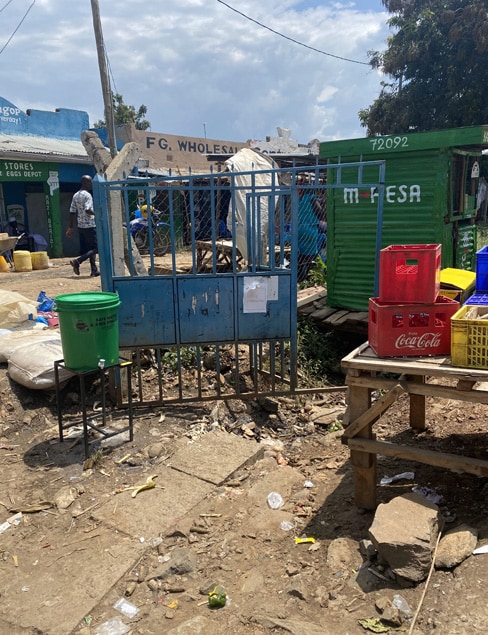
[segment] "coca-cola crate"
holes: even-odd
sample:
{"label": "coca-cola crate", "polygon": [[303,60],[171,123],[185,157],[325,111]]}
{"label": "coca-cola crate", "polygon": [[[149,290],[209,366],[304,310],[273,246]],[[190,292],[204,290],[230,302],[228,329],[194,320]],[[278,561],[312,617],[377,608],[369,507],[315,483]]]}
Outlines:
{"label": "coca-cola crate", "polygon": [[451,349],[451,329],[450,320],[459,308],[459,302],[443,296],[438,296],[434,303],[426,304],[400,304],[394,305],[382,302],[377,298],[369,298],[368,338],[370,346],[377,355],[381,357],[425,356],[438,355],[450,355]]}
{"label": "coca-cola crate", "polygon": [[379,271],[379,298],[381,302],[399,303],[403,304],[414,303],[434,303],[439,294],[440,286],[441,244],[409,244],[407,245],[392,245],[380,250]]}

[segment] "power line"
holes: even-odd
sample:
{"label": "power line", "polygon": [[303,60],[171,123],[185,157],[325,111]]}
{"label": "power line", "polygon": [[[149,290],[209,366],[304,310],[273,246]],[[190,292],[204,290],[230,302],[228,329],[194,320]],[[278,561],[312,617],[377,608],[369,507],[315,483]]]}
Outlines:
{"label": "power line", "polygon": [[0,10],[0,14],[6,7],[7,9],[8,5],[14,0],[8,0],[8,1]]}
{"label": "power line", "polygon": [[267,26],[236,9],[222,0],[217,0],[217,1],[238,14],[242,16],[248,20],[269,31],[277,35],[294,43],[321,54],[338,59],[358,64],[370,66],[369,62],[364,62],[332,54],[307,45],[281,33]]}
{"label": "power line", "polygon": [[[33,0],[23,17],[7,41],[4,45],[0,50],[0,54],[3,53],[3,52],[10,42],[22,24],[26,18],[28,14],[34,5],[36,0]],[[7,6],[5,4],[4,8]]]}

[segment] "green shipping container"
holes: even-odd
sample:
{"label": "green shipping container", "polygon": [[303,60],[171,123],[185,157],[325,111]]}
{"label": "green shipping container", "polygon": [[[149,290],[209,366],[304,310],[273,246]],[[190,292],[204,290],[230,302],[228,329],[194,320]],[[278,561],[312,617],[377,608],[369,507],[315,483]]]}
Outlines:
{"label": "green shipping container", "polygon": [[[378,218],[378,193],[377,189],[358,186],[357,168],[341,168],[341,181],[346,187],[328,189],[327,210],[328,232],[327,243],[327,293],[329,305],[354,310],[367,310],[369,298],[378,295],[378,251],[390,245],[399,244],[442,244],[442,268],[451,267],[474,270],[476,253],[476,196],[480,174],[481,152],[488,147],[488,125],[431,132],[354,139],[320,143],[320,159],[331,165],[359,161],[385,160],[386,170],[382,218]],[[377,168],[365,166],[362,182],[374,183],[377,179]],[[334,169],[328,177],[335,179]]]}

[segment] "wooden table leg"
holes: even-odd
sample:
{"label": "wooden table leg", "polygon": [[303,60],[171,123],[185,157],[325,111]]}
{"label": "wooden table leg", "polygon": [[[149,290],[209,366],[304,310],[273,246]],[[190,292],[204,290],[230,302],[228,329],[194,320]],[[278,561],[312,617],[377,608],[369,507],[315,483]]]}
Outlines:
{"label": "wooden table leg", "polygon": [[[410,427],[414,428],[417,431],[423,431],[426,427],[426,399],[425,395],[418,395],[410,394],[409,401],[410,399],[410,410],[409,419]],[[406,377],[408,382],[424,384],[425,382],[425,376],[421,376],[412,375]]]}
{"label": "wooden table leg", "polygon": [[[354,475],[355,503],[359,508],[368,509],[374,509],[376,506],[376,454],[359,451],[351,451],[351,463],[353,467]],[[371,404],[371,390],[366,387],[352,385],[349,388],[349,416],[351,424],[369,408]],[[356,436],[369,439],[373,438],[372,422],[359,431]]]}

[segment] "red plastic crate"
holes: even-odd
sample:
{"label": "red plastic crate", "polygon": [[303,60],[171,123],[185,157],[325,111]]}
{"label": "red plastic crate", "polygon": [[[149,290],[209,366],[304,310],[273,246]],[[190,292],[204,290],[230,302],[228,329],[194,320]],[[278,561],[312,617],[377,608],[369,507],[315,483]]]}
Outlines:
{"label": "red plastic crate", "polygon": [[411,244],[409,245],[392,245],[380,251],[379,274],[379,298],[381,302],[402,303],[434,303],[439,294],[440,286],[441,244]]}
{"label": "red plastic crate", "polygon": [[450,319],[461,306],[458,301],[439,295],[435,303],[427,304],[403,304],[395,305],[382,303],[378,298],[369,298],[368,338],[370,346],[379,357],[427,356],[432,355],[450,355],[451,349],[451,328]]}

